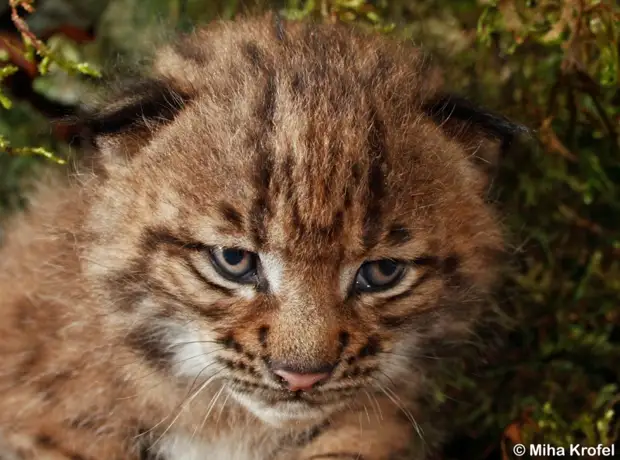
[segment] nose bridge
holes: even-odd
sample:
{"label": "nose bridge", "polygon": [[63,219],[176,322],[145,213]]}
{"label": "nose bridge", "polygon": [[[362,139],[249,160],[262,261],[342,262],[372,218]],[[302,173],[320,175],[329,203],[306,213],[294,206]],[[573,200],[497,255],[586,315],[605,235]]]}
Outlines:
{"label": "nose bridge", "polygon": [[305,283],[290,283],[288,289],[281,294],[279,311],[272,327],[273,338],[272,349],[272,359],[286,364],[290,367],[308,371],[319,368],[336,360],[338,351],[337,340],[339,329],[336,309],[337,300],[328,285],[307,279]]}

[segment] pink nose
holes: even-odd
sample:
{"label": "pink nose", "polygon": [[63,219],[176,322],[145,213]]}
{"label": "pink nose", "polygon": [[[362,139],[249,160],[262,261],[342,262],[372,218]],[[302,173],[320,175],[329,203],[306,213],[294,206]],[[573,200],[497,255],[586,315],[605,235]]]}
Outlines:
{"label": "pink nose", "polygon": [[286,382],[288,383],[288,389],[291,391],[296,391],[300,390],[305,391],[309,390],[317,383],[328,378],[330,374],[326,372],[322,373],[316,373],[304,374],[291,372],[283,370],[274,370],[274,373],[280,377]]}

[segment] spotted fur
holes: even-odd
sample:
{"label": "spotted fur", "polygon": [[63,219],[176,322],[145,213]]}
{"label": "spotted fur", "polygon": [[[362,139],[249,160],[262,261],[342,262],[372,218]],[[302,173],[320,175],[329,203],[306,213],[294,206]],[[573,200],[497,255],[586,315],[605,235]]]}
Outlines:
{"label": "spotted fur", "polygon": [[[30,210],[10,223],[0,255],[0,444],[3,458],[95,460],[214,459],[424,458],[441,444],[439,419],[422,405],[433,375],[427,359],[442,345],[470,342],[476,324],[490,311],[503,241],[496,214],[484,199],[488,172],[476,159],[492,162],[498,147],[505,146],[520,129],[506,120],[443,92],[438,74],[419,49],[384,38],[366,35],[345,26],[295,23],[267,17],[212,24],[157,52],[149,77],[84,116],[81,122],[94,150],[94,169],[83,168],[68,180],[55,173],[32,199]],[[223,278],[210,262],[209,251],[213,246],[241,248],[256,253],[261,261],[256,285],[242,285]],[[400,284],[384,293],[359,293],[352,282],[362,262],[397,258],[410,267]],[[273,368],[302,373],[328,372],[330,377],[309,391],[287,391]]]}

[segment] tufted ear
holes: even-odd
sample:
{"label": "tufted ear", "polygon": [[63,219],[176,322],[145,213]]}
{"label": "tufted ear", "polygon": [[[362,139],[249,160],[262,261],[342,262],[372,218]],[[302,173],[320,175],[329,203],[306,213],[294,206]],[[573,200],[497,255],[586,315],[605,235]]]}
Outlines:
{"label": "tufted ear", "polygon": [[512,122],[505,117],[481,107],[462,97],[451,94],[442,93],[437,95],[423,105],[424,112],[435,121],[446,134],[464,145],[472,154],[472,159],[486,174],[493,173],[501,159],[519,135],[529,133],[525,126]]}
{"label": "tufted ear", "polygon": [[129,84],[109,98],[110,102],[94,109],[84,109],[78,121],[82,135],[82,143],[93,148],[92,162],[96,169],[102,169],[107,172],[128,162],[147,144],[161,127],[171,122],[192,98],[188,93],[176,89],[172,83],[163,79],[150,78]]}

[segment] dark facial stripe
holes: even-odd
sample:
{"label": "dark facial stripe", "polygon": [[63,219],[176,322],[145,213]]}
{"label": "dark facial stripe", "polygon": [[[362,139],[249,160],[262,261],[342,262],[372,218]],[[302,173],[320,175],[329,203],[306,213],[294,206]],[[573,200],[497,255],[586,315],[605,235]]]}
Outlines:
{"label": "dark facial stripe", "polygon": [[247,373],[247,374],[251,375],[256,378],[260,378],[258,372],[251,366],[242,361],[237,361],[220,357],[216,357],[214,360],[221,364],[226,368],[230,370],[236,370]]}
{"label": "dark facial stripe", "polygon": [[328,229],[327,233],[330,238],[334,239],[340,236],[344,229],[344,210],[337,210],[333,216],[331,221],[331,225]]}
{"label": "dark facial stripe", "polygon": [[291,222],[294,228],[295,232],[300,238],[304,238],[307,234],[308,230],[301,216],[299,204],[299,200],[295,197],[294,197],[291,204],[292,211],[291,212]]}
{"label": "dark facial stripe", "polygon": [[358,185],[359,184],[362,177],[361,166],[357,163],[356,163],[352,165],[351,170],[351,176],[353,180],[354,185]]}
{"label": "dark facial stripe", "polygon": [[418,287],[436,275],[435,271],[429,270],[421,275],[414,283],[413,285],[403,292],[396,295],[387,299],[385,303],[390,302],[394,302],[408,297],[412,295]]}
{"label": "dark facial stripe", "polygon": [[261,120],[265,122],[270,129],[273,129],[276,104],[276,82],[275,77],[271,72],[267,76],[267,81],[263,96],[262,106],[258,114],[261,118]]}
{"label": "dark facial stripe", "polygon": [[440,260],[438,257],[429,255],[423,255],[413,260],[412,263],[417,266],[426,266],[431,268],[436,269],[439,267]]}
{"label": "dark facial stripe", "polygon": [[193,241],[186,241],[174,235],[166,229],[150,228],[145,230],[142,236],[142,244],[143,254],[148,255],[159,247],[159,245],[165,244],[178,247],[184,249],[199,251],[207,251],[208,247],[202,243]]}
{"label": "dark facial stripe", "polygon": [[258,338],[260,345],[264,348],[266,347],[267,343],[267,338],[269,330],[268,326],[262,325],[258,330]]}
{"label": "dark facial stripe", "polygon": [[241,344],[236,340],[235,339],[231,332],[221,340],[221,343],[228,349],[233,349],[238,353],[243,353],[243,348]]}
{"label": "dark facial stripe", "polygon": [[64,458],[66,458],[69,460],[85,460],[84,457],[61,447],[59,443],[48,435],[43,434],[36,436],[35,443],[39,446],[47,450],[50,450],[55,452]]}
{"label": "dark facial stripe", "polygon": [[[149,290],[151,294],[163,297],[163,299],[159,299],[163,305],[171,305],[174,309],[174,306],[185,305],[187,304],[187,300],[180,295],[176,293],[168,291],[162,283],[158,281],[149,281]],[[163,315],[168,312],[166,310],[160,313]]]}
{"label": "dark facial stripe", "polygon": [[229,317],[229,312],[223,307],[216,305],[212,305],[208,308],[198,305],[191,303],[185,304],[190,307],[197,313],[202,317],[211,322],[220,321],[224,319]]}
{"label": "dark facial stripe", "polygon": [[349,333],[345,331],[341,331],[339,334],[339,351],[338,353],[339,357],[340,357],[348,345],[350,341],[350,335]]}
{"label": "dark facial stripe", "polygon": [[[262,384],[263,383],[252,382],[242,379],[236,377],[232,377],[232,380],[235,384],[255,389],[261,389],[271,391],[275,391],[272,387]],[[244,389],[235,388],[236,391],[241,391],[249,393],[251,392]]]}
{"label": "dark facial stripe", "polygon": [[205,277],[194,265],[188,256],[184,254],[183,258],[184,264],[193,275],[207,286],[212,290],[216,291],[223,295],[227,297],[232,297],[234,294],[232,290],[223,286],[214,283]]}
{"label": "dark facial stripe", "polygon": [[153,366],[161,370],[167,370],[169,367],[174,355],[170,350],[168,344],[165,340],[165,332],[160,326],[156,325],[157,318],[151,318],[148,322],[142,323],[132,330],[126,337],[125,342],[129,347],[138,352]]}
{"label": "dark facial stripe", "polygon": [[[457,256],[452,255],[442,260],[432,256],[427,256],[421,257],[413,261],[415,265],[427,267],[425,271],[412,286],[405,291],[397,295],[387,299],[377,306],[379,308],[385,304],[404,299],[414,294],[418,287],[429,280],[434,278],[441,277],[449,287],[462,286],[460,282],[462,278],[458,272],[459,260]],[[428,309],[419,307],[413,311],[400,316],[395,316],[385,315],[380,318],[380,323],[389,328],[398,328],[428,314]],[[439,307],[432,310],[436,311]]]}
{"label": "dark facial stripe", "polygon": [[369,120],[370,126],[368,137],[369,154],[371,155],[371,161],[367,179],[368,183],[368,192],[363,229],[363,243],[366,249],[369,249],[376,245],[382,228],[382,202],[385,196],[386,190],[385,177],[385,166],[387,151],[386,130],[382,120],[379,117],[374,107],[371,111]]}
{"label": "dark facial stripe", "polygon": [[110,274],[105,280],[107,289],[115,301],[114,305],[119,311],[126,312],[130,312],[148,295],[147,280],[147,259],[143,256],[132,261],[127,269]]}
{"label": "dark facial stripe", "polygon": [[431,323],[436,320],[436,316],[443,307],[437,306],[432,306],[429,301],[404,314],[396,316],[388,315],[384,315],[379,318],[379,322],[384,326],[388,328],[399,328],[416,322],[416,329],[422,329],[426,327]]}
{"label": "dark facial stripe", "polygon": [[274,165],[271,155],[271,139],[273,132],[273,119],[275,108],[275,83],[274,78],[270,76],[267,80],[267,84],[261,105],[257,110],[256,116],[261,122],[266,127],[259,132],[254,134],[253,145],[252,147],[256,153],[256,162],[254,168],[254,176],[253,181],[256,194],[250,215],[250,230],[255,242],[259,247],[263,245],[266,239],[266,230],[267,220],[271,214],[270,191],[272,181]]}
{"label": "dark facial stripe", "polygon": [[262,152],[258,157],[256,165],[255,182],[256,197],[253,202],[249,220],[250,232],[255,243],[259,248],[263,246],[267,238],[266,231],[267,220],[271,212],[269,196],[269,190],[271,182],[272,172],[272,161],[266,152]]}
{"label": "dark facial stripe", "polygon": [[393,224],[389,229],[386,238],[386,243],[393,246],[396,246],[404,244],[410,241],[412,237],[410,232],[403,225],[397,224]]}
{"label": "dark facial stripe", "polygon": [[371,336],[368,340],[366,345],[359,351],[358,356],[360,358],[377,355],[376,354],[381,351],[381,347],[379,341],[377,337]]}
{"label": "dark facial stripe", "polygon": [[[161,244],[168,244],[179,248],[205,252],[205,257],[208,250],[207,246],[201,243],[195,242],[186,242],[165,230],[159,229],[148,229],[144,234],[142,238],[143,242],[143,247],[146,252],[152,252]],[[228,297],[233,296],[233,291],[225,287],[212,282],[203,275],[193,264],[188,254],[180,254],[186,268],[197,278],[210,288]],[[177,300],[175,295],[164,290],[168,294]]]}
{"label": "dark facial stripe", "polygon": [[376,55],[377,59],[374,69],[370,75],[370,85],[376,85],[385,80],[389,75],[394,65],[394,63],[389,57],[384,54],[380,53]]}
{"label": "dark facial stripe", "polygon": [[242,50],[243,54],[252,66],[258,69],[263,70],[265,67],[265,56],[256,43],[252,42],[248,42],[243,45]]}
{"label": "dark facial stripe", "polygon": [[[261,154],[258,159],[256,166],[254,181],[256,188],[261,191],[265,196],[271,184],[273,173],[273,161],[268,152],[264,150],[261,150]],[[263,197],[264,201],[267,201],[267,196]]]}
{"label": "dark facial stripe", "polygon": [[265,84],[263,92],[254,109],[254,114],[258,127],[249,136],[249,148],[255,152],[256,156],[253,179],[256,196],[252,205],[249,218],[250,232],[255,243],[260,248],[266,240],[266,230],[267,220],[271,214],[270,190],[274,166],[271,152],[274,127],[274,118],[276,107],[276,76],[271,64],[262,50],[254,42],[248,42],[243,47],[243,52],[247,59],[265,79]]}
{"label": "dark facial stripe", "polygon": [[376,305],[377,309],[386,304],[408,297],[414,293],[417,288],[430,279],[435,276],[438,276],[439,272],[438,270],[439,266],[438,259],[432,256],[422,256],[410,262],[416,269],[425,269],[426,271],[407,289],[403,292],[381,300]]}
{"label": "dark facial stripe", "polygon": [[231,225],[236,229],[240,231],[243,231],[244,222],[242,214],[231,205],[227,203],[220,203],[219,207],[223,218]]}
{"label": "dark facial stripe", "polygon": [[326,420],[321,423],[314,426],[302,433],[293,441],[294,447],[300,448],[308,445],[311,443],[327,430],[330,426],[330,421]]}
{"label": "dark facial stripe", "polygon": [[464,278],[459,270],[460,264],[460,258],[456,255],[451,255],[443,260],[441,267],[441,273],[445,280],[447,285],[452,288],[457,289],[463,286],[466,282]]}
{"label": "dark facial stripe", "polygon": [[152,294],[156,294],[166,300],[159,299],[160,306],[165,309],[159,313],[162,316],[174,316],[179,309],[179,306],[191,308],[202,317],[210,321],[219,321],[227,317],[228,315],[227,309],[218,305],[213,304],[207,307],[194,304],[190,299],[186,299],[174,293],[167,291],[160,283],[154,282],[149,285]]}
{"label": "dark facial stripe", "polygon": [[263,94],[262,99],[256,109],[255,115],[260,122],[272,129],[273,125],[273,118],[275,110],[276,83],[275,72],[271,63],[263,51],[259,48],[257,44],[252,42],[247,42],[242,48],[243,54],[253,67],[266,78],[266,83]]}
{"label": "dark facial stripe", "polygon": [[392,329],[397,329],[402,327],[405,325],[410,323],[420,316],[420,312],[411,312],[404,315],[396,316],[383,316],[379,318],[381,325],[387,328]]}
{"label": "dark facial stripe", "polygon": [[299,100],[303,95],[307,86],[307,82],[305,80],[303,72],[295,72],[293,76],[290,81],[290,86],[293,97],[297,98]]}

